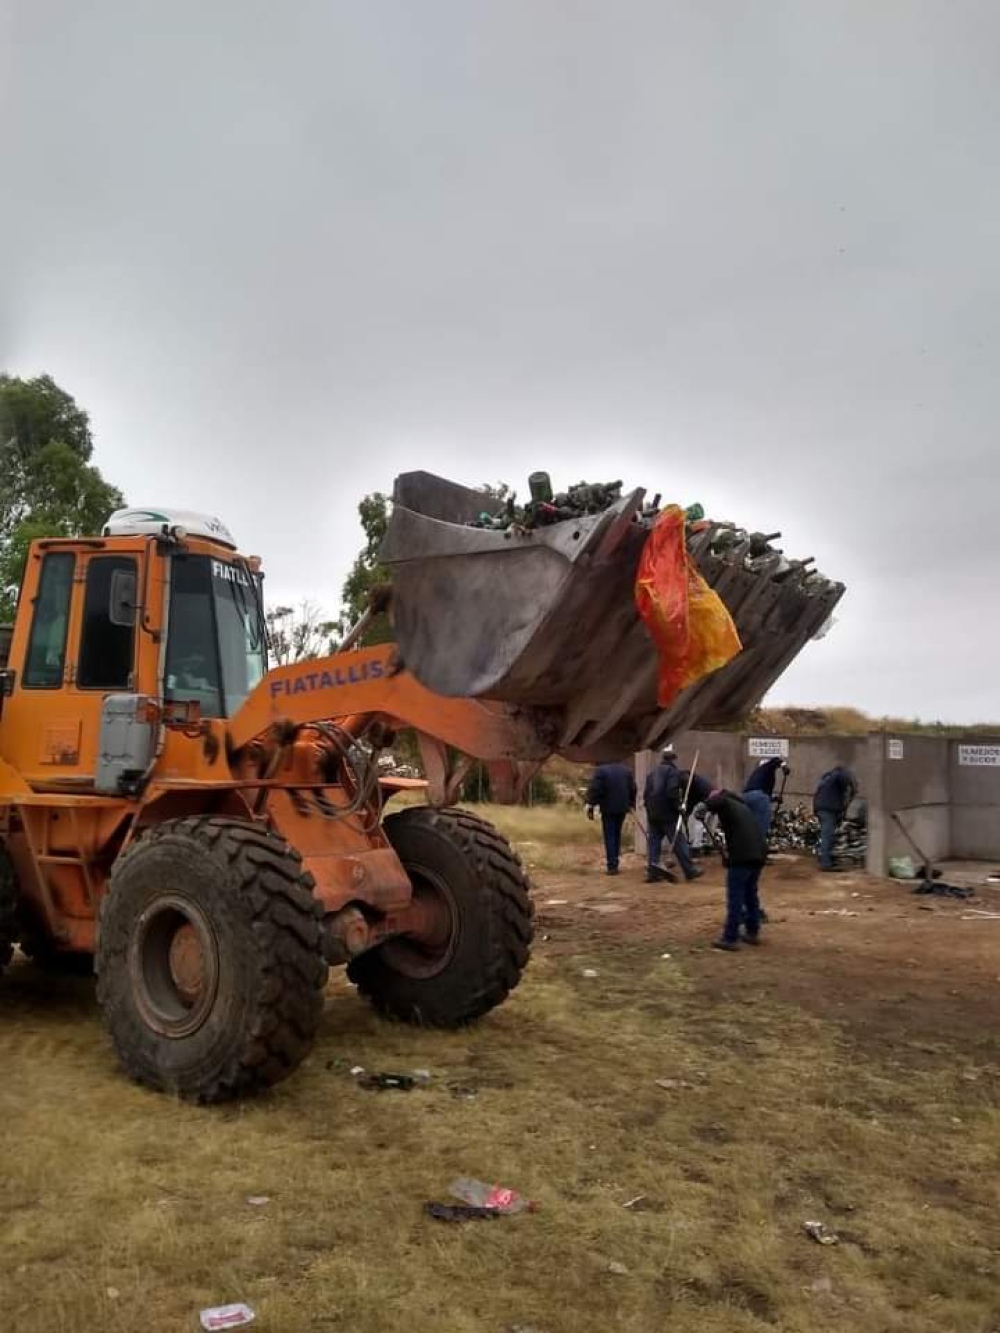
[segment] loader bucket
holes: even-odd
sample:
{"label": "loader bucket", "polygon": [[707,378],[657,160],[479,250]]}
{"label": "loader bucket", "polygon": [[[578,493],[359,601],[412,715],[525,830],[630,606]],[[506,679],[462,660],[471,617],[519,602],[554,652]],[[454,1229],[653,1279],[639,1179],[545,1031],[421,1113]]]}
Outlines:
{"label": "loader bucket", "polygon": [[737,721],[758,702],[803,646],[827,623],[844,587],[792,567],[774,550],[751,559],[746,541],[720,552],[713,523],[690,535],[688,548],[704,577],[726,602],[740,635],[744,650],[726,666],[683,690],[665,709],[657,705],[657,652],[634,604],[634,578],[651,521],[641,515],[644,491],[635,490],[603,512],[528,531],[472,528],[486,501],[484,494],[423,472],[412,472],[396,479],[392,513],[380,557],[392,572],[394,633],[405,665],[423,685],[439,694],[500,700],[532,711],[551,748],[577,760],[611,758],[660,744],[673,733],[695,725],[721,726]]}

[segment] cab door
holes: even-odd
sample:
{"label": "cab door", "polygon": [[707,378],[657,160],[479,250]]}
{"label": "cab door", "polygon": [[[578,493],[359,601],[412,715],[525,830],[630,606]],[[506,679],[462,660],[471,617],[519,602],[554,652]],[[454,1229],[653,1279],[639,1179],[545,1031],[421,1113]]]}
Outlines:
{"label": "cab door", "polygon": [[26,581],[26,591],[33,590],[27,626],[20,612],[11,653],[13,691],[4,701],[0,732],[0,752],[34,786],[92,790],[96,770],[102,705],[107,694],[140,691],[140,674],[155,693],[158,651],[147,634],[139,635],[137,606],[146,550],[76,549],[42,549],[31,556],[38,564]]}

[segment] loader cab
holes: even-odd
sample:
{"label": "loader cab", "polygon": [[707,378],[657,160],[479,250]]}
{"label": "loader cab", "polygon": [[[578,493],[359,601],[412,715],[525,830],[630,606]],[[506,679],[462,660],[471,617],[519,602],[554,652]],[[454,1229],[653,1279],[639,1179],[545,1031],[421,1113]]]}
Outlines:
{"label": "loader cab", "polygon": [[164,675],[164,698],[169,702],[197,702],[202,717],[231,718],[267,671],[266,639],[259,578],[246,563],[195,553],[179,553],[172,555]]}
{"label": "loader cab", "polygon": [[195,719],[231,718],[268,669],[261,578],[256,563],[239,556],[228,530],[217,520],[181,511],[125,510],[112,515],[101,538],[40,541],[31,546],[3,682],[3,708],[0,714],[0,755],[35,787],[124,795],[138,790],[163,740],[159,721],[164,704],[192,705],[187,713]]}

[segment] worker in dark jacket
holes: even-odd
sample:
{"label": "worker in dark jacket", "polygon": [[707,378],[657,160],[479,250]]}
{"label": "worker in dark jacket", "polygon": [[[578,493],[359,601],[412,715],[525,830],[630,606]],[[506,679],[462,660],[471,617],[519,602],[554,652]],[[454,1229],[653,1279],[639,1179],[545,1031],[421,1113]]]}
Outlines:
{"label": "worker in dark jacket", "polygon": [[833,871],[832,849],[836,832],[857,792],[857,781],[852,771],[844,765],[838,765],[823,774],[814,795],[813,807],[820,824],[819,866],[822,871]]}
{"label": "worker in dark jacket", "polygon": [[588,818],[593,819],[595,806],[600,809],[608,875],[617,875],[619,871],[622,828],[627,815],[635,806],[637,791],[633,774],[624,763],[609,762],[598,765],[593,774],[587,789],[586,800]]}
{"label": "worker in dark jacket", "polygon": [[753,813],[739,795],[724,790],[714,790],[705,804],[717,817],[725,841],[727,874],[726,883],[727,897],[726,918],[721,937],[712,943],[714,947],[731,952],[739,948],[741,926],[745,926],[746,943],[757,945],[760,941],[760,918],[758,887],[761,870],[766,859],[766,840]]}
{"label": "worker in dark jacket", "polygon": [[664,839],[670,844],[685,877],[689,881],[699,878],[703,873],[693,862],[683,822],[687,812],[683,807],[687,780],[678,768],[676,751],[670,745],[662,751],[660,763],[648,774],[644,788],[644,802],[648,824],[646,883],[672,877],[659,866]]}
{"label": "worker in dark jacket", "polygon": [[769,798],[773,798],[777,772],[780,770],[787,776],[791,771],[785,759],[780,756],[775,756],[763,760],[754,768],[744,784],[744,796],[748,791],[758,790],[763,791]]}

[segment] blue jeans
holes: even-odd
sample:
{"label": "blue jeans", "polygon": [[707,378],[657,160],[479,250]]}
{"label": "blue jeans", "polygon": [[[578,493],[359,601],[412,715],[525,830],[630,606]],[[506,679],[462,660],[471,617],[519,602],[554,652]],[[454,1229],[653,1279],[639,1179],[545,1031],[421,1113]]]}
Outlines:
{"label": "blue jeans", "polygon": [[622,831],[625,818],[625,814],[609,814],[602,811],[601,816],[607,866],[609,870],[617,869],[619,865]]}
{"label": "blue jeans", "polygon": [[763,791],[753,790],[743,793],[743,799],[754,815],[765,838],[768,836],[772,820],[772,805],[771,800]]}
{"label": "blue jeans", "polygon": [[[668,843],[674,835],[674,831],[677,826],[677,816],[673,816],[665,823],[650,817],[648,821],[648,866],[653,867],[659,864],[664,841]],[[696,872],[682,821],[673,846],[673,852],[686,878],[690,879]]]}
{"label": "blue jeans", "polygon": [[731,943],[738,942],[740,927],[745,923],[747,936],[756,937],[760,928],[760,913],[758,895],[758,885],[761,869],[759,865],[731,865],[727,869],[726,887],[727,895],[727,911],[723,934],[724,940]]}
{"label": "blue jeans", "polygon": [[833,869],[832,848],[839,820],[837,813],[831,810],[818,810],[817,814],[820,824],[820,835],[819,864],[821,869]]}

